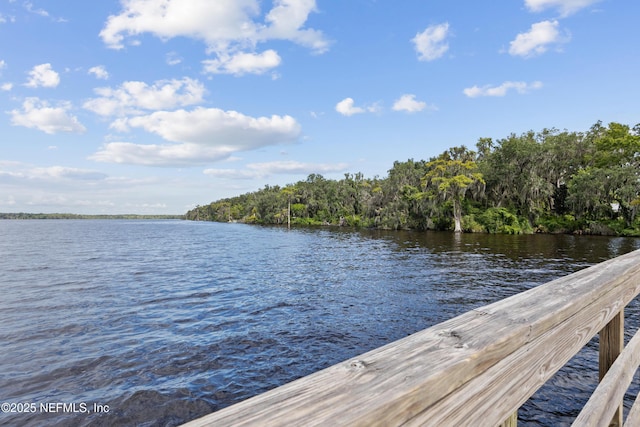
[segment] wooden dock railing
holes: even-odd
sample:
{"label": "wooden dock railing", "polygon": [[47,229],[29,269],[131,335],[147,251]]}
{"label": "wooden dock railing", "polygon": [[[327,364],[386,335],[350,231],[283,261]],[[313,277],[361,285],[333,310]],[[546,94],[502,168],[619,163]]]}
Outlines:
{"label": "wooden dock railing", "polygon": [[[577,353],[595,334],[600,333],[600,384],[575,421],[574,426],[623,426],[622,400],[640,362],[640,334],[636,335],[624,349],[624,307],[640,293],[640,250],[588,268],[462,315],[361,355],[188,423],[189,427],[214,426],[423,426],[512,426],[517,424],[517,410],[537,390]],[[640,426],[640,397],[628,414],[625,426]]]}

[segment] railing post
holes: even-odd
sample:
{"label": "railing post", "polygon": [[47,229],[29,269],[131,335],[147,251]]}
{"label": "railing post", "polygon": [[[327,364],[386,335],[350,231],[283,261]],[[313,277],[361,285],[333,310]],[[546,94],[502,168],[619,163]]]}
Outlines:
{"label": "railing post", "polygon": [[[621,309],[619,313],[599,332],[599,379],[602,380],[607,372],[618,356],[624,350],[624,309]],[[623,418],[623,408],[621,401],[613,418],[610,423],[610,426],[622,427]]]}
{"label": "railing post", "polygon": [[497,427],[517,427],[518,415],[518,411],[516,410],[513,414],[502,423]]}

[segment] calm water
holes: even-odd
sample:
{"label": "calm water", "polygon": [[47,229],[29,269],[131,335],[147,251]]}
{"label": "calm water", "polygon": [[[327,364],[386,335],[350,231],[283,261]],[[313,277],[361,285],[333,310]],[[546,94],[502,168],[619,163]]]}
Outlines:
{"label": "calm water", "polygon": [[[604,260],[640,248],[640,239],[561,236],[501,236],[434,233],[264,228],[245,225],[172,221],[0,221],[0,400],[36,412],[19,414],[0,414],[0,425],[85,425],[177,425],[344,360],[447,319]],[[597,382],[596,347],[593,341],[520,410],[520,425],[569,425]],[[627,310],[628,324],[638,324],[636,303]]]}

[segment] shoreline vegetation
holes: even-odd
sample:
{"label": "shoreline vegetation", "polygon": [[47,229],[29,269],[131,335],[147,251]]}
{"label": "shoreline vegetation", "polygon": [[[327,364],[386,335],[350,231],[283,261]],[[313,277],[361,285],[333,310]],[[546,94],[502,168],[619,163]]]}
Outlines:
{"label": "shoreline vegetation", "polygon": [[640,220],[637,214],[640,207],[640,124],[633,126],[612,122],[605,127],[598,121],[587,132],[573,132],[545,129],[540,132],[529,131],[520,135],[512,134],[503,139],[479,138],[475,151],[463,146],[454,147],[428,160],[395,161],[385,177],[365,178],[362,173],[346,173],[341,180],[326,179],[320,174],[310,174],[306,180],[280,187],[267,185],[263,189],[196,207],[185,214],[187,220],[230,222],[270,225],[329,225],[386,229],[437,230],[514,234],[537,233],[566,233],[600,235],[640,236]]}
{"label": "shoreline vegetation", "polygon": [[135,220],[139,219],[144,220],[184,219],[185,219],[185,215],[160,215],[126,214],[106,214],[90,215],[80,214],[58,213],[0,213],[0,220],[5,219],[17,219],[21,220],[44,219],[120,219]]}

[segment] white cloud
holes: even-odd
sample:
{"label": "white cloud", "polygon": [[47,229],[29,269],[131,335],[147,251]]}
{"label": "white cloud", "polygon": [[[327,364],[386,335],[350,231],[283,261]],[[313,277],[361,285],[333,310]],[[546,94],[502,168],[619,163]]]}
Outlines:
{"label": "white cloud", "polygon": [[14,16],[7,16],[0,13],[0,24],[6,23],[9,22],[13,23],[16,22],[16,17]]}
{"label": "white cloud", "polygon": [[41,181],[45,183],[67,181],[79,181],[83,182],[94,181],[101,181],[107,179],[108,175],[98,171],[94,170],[61,166],[39,167],[19,162],[11,163],[0,163],[0,179],[6,181]]}
{"label": "white cloud", "polygon": [[179,55],[177,52],[170,52],[166,54],[166,62],[167,64],[172,66],[180,64],[183,60]]}
{"label": "white cloud", "polygon": [[317,53],[322,53],[328,50],[329,43],[325,38],[322,32],[314,29],[304,29],[303,27],[310,13],[316,11],[316,0],[274,0],[274,6],[264,19],[268,25],[262,29],[259,35],[261,40],[274,39],[289,40],[306,47],[310,48]]}
{"label": "white cloud", "polygon": [[418,53],[418,59],[422,61],[431,61],[442,57],[449,48],[446,38],[449,36],[449,23],[441,23],[443,24],[434,25],[427,27],[423,32],[417,33],[415,37],[411,40],[414,44],[415,48]]}
{"label": "white cloud", "polygon": [[38,98],[28,98],[24,101],[22,111],[16,110],[12,110],[10,113],[12,117],[11,121],[12,125],[38,129],[48,134],[53,134],[61,132],[76,133],[83,133],[86,129],[78,120],[78,118],[68,113],[71,108],[71,103],[64,102],[55,107],[50,106],[49,103]]}
{"label": "white cloud", "polygon": [[349,97],[337,103],[335,108],[337,112],[343,115],[348,116],[365,112],[365,109],[360,107],[354,107],[354,100]]}
{"label": "white cloud", "polygon": [[600,1],[601,0],[525,0],[525,4],[528,9],[533,12],[540,12],[549,9],[556,9],[560,12],[562,17],[565,17]]}
{"label": "white cloud", "polygon": [[33,5],[32,3],[27,1],[24,4],[25,9],[29,12],[44,17],[49,17],[50,15],[46,10],[42,9],[34,9]]}
{"label": "white cloud", "polygon": [[247,73],[254,74],[262,74],[271,69],[280,65],[281,59],[277,52],[270,49],[260,54],[250,53],[237,53],[233,55],[221,54],[217,59],[207,60],[203,61],[204,67],[204,71],[208,73],[221,74],[227,74],[242,75]]}
{"label": "white cloud", "polygon": [[30,173],[34,178],[47,179],[61,179],[70,180],[93,181],[106,179],[109,176],[99,171],[59,166],[51,166],[53,167],[39,168],[35,168],[30,171]]}
{"label": "white cloud", "polygon": [[[394,102],[392,109],[395,111],[405,111],[410,113],[417,112],[424,110],[427,106],[426,102],[416,100],[416,95],[412,94],[403,94],[399,99]],[[430,108],[435,109],[435,106]]]}
{"label": "white cloud", "polygon": [[[5,83],[1,84],[0,85],[0,91],[9,91],[13,88],[13,84],[8,82]],[[0,77],[2,74],[2,70],[8,67],[4,60],[0,60]]]}
{"label": "white cloud", "polygon": [[531,57],[542,54],[547,51],[549,45],[567,43],[571,37],[567,34],[563,36],[558,29],[559,25],[558,20],[552,21],[544,21],[533,24],[528,32],[519,34],[510,44],[509,53],[514,56]]}
{"label": "white cloud", "polygon": [[205,179],[198,182],[174,174],[166,177],[148,176],[138,178],[123,176],[109,176],[99,170],[65,166],[36,165],[20,162],[0,161],[0,200],[0,205],[11,205],[13,210],[44,212],[67,212],[93,214],[104,213],[179,213],[184,212],[183,206],[189,201],[197,200],[197,194],[206,186],[210,189],[212,184]]}
{"label": "white cloud", "polygon": [[[317,53],[323,53],[328,49],[329,43],[321,31],[304,27],[310,13],[316,11],[316,0],[274,0],[272,9],[264,16],[264,21],[260,22],[262,1],[254,0],[125,0],[120,14],[110,16],[100,34],[103,41],[110,48],[123,49],[125,40],[142,34],[149,33],[164,40],[176,37],[186,37],[203,41],[206,45],[208,52],[216,53],[221,66],[241,52],[253,55],[253,60],[248,62],[250,67],[254,67],[256,57],[264,56],[253,53],[258,43],[270,40],[287,40],[311,49]],[[234,73],[239,74],[253,71],[239,71],[237,67]],[[272,61],[274,58],[270,53],[268,58],[264,58]]]}
{"label": "white cloud", "polygon": [[200,108],[191,111],[181,110],[171,112],[163,111],[156,112],[146,116],[134,117],[127,120],[127,126],[141,128],[158,135],[169,141],[178,142],[188,142],[211,145],[229,146],[238,149],[251,149],[269,145],[284,141],[291,142],[297,138],[300,132],[300,126],[292,116],[251,117],[235,111],[225,111],[215,108]]}
{"label": "white cloud", "polygon": [[84,108],[103,116],[120,116],[128,114],[142,114],[144,110],[154,110],[169,109],[182,106],[194,105],[202,102],[205,91],[204,85],[198,81],[186,77],[181,80],[166,80],[158,81],[151,85],[138,81],[132,81],[124,82],[120,87],[113,89],[108,87],[98,88],[94,91],[101,97],[89,100],[83,104]]}
{"label": "white cloud", "polygon": [[143,145],[126,142],[114,142],[106,144],[102,150],[92,155],[91,159],[104,162],[127,163],[150,165],[183,165],[208,163],[224,159],[239,151],[248,151],[267,146],[294,142],[300,136],[300,126],[292,116],[250,117],[234,111],[225,111],[213,108],[197,108],[191,111],[181,110],[171,112],[165,111],[156,112],[149,115],[123,119],[118,124],[121,129],[140,128],[176,144],[157,144]]}
{"label": "white cloud", "polygon": [[209,163],[221,160],[229,156],[233,152],[221,147],[209,147],[191,143],[175,144],[136,144],[128,142],[112,142],[104,145],[102,149],[90,156],[89,159],[100,162],[132,164],[152,166],[185,166]]}
{"label": "white cloud", "polygon": [[217,178],[238,179],[248,179],[265,178],[275,174],[290,174],[307,175],[313,173],[317,173],[321,174],[325,173],[340,172],[346,170],[349,165],[345,163],[331,164],[305,163],[296,161],[273,161],[275,162],[253,163],[246,165],[247,170],[229,169],[206,169],[204,173]]}
{"label": "white cloud", "polygon": [[536,81],[531,83],[506,81],[499,86],[494,86],[486,85],[482,87],[474,86],[463,90],[463,93],[467,96],[472,98],[484,96],[501,97],[506,95],[509,90],[514,90],[520,94],[525,94],[533,90],[541,89],[543,86],[542,82]]}
{"label": "white cloud", "polygon": [[377,112],[381,110],[380,106],[376,103],[368,106],[362,107],[355,107],[355,102],[352,98],[348,97],[341,101],[336,104],[335,109],[337,112],[345,116],[351,116],[355,114],[359,114],[367,112]]}
{"label": "white cloud", "polygon": [[55,87],[59,84],[60,80],[59,74],[53,70],[50,63],[46,63],[35,66],[29,73],[30,78],[25,85],[32,88],[43,87]]}
{"label": "white cloud", "polygon": [[252,20],[260,11],[258,0],[220,0],[213,2],[206,0],[127,0],[122,2],[123,9],[119,15],[111,15],[99,35],[109,48],[119,49],[124,47],[123,43],[125,38],[146,33],[150,33],[164,40],[182,36],[202,40],[213,50],[223,49],[234,41],[250,45],[258,30],[258,25]]}
{"label": "white cloud", "polygon": [[89,74],[93,74],[96,78],[106,80],[109,78],[109,74],[104,66],[100,65],[101,66],[95,66],[89,69],[88,72]]}

